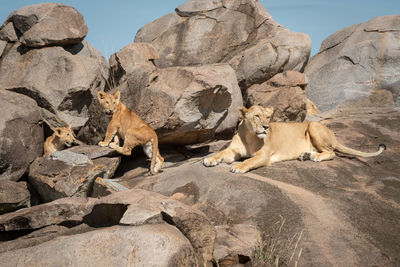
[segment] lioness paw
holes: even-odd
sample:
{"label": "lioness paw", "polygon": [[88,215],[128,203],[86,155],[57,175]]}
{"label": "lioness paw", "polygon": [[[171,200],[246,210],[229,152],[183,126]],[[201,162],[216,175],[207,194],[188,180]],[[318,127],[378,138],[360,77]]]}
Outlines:
{"label": "lioness paw", "polygon": [[108,143],[103,141],[102,141],[98,143],[99,146],[104,147],[108,146]]}
{"label": "lioness paw", "polygon": [[216,159],[212,157],[207,157],[209,158],[204,158],[203,160],[203,164],[204,166],[209,167],[216,166],[218,163]]}
{"label": "lioness paw", "polygon": [[316,162],[321,162],[322,161],[320,157],[317,155],[311,155],[310,158],[311,161]]}
{"label": "lioness paw", "polygon": [[310,160],[311,154],[312,153],[306,152],[305,152],[301,154],[298,159],[301,161],[303,161]]}
{"label": "lioness paw", "polygon": [[231,172],[236,173],[243,173],[247,172],[247,169],[245,168],[240,164],[236,164],[232,166],[230,170]]}

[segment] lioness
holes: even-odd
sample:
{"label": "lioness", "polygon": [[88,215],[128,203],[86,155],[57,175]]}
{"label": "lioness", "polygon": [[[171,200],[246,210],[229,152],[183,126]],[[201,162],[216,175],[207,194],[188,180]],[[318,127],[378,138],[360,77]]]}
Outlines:
{"label": "lioness", "polygon": [[70,147],[75,141],[75,137],[70,127],[60,127],[62,128],[57,128],[55,129],[53,134],[47,138],[44,144],[44,155],[42,156],[46,156],[52,153],[52,152],[62,150],[65,146]]}
{"label": "lioness", "polygon": [[[153,175],[160,171],[164,160],[159,153],[158,144],[158,138],[154,130],[134,113],[125,106],[120,100],[120,92],[116,92],[114,95],[99,91],[98,94],[98,99],[105,113],[113,116],[107,128],[106,135],[104,141],[99,142],[99,146],[109,146],[118,152],[124,155],[130,155],[133,148],[138,145],[142,146],[145,153],[151,160],[150,171]],[[118,138],[112,143],[110,143],[117,133],[124,141],[123,147],[120,147],[118,143]]]}
{"label": "lioness", "polygon": [[300,123],[294,122],[269,122],[273,112],[273,108],[266,108],[255,105],[248,109],[244,108],[240,108],[241,116],[241,121],[238,128],[238,132],[233,138],[229,147],[213,156],[204,159],[202,163],[206,166],[214,166],[221,162],[231,163],[244,157],[250,157],[250,158],[231,167],[231,171],[237,173],[244,173],[250,170],[264,166],[268,166],[275,162],[296,159],[304,160],[309,159],[316,162],[333,159],[335,156],[334,150],[351,155],[365,157],[371,157],[379,155],[386,149],[385,145],[380,144],[377,152],[369,153],[358,151],[339,144],[333,132],[320,122],[304,122]]}

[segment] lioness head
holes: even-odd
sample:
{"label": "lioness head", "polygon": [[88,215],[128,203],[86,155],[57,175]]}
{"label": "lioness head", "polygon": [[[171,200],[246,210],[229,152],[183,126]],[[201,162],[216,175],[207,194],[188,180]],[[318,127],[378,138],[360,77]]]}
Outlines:
{"label": "lioness head", "polygon": [[248,109],[244,107],[239,109],[241,117],[242,123],[245,123],[246,126],[256,134],[258,138],[262,139],[266,137],[269,129],[269,123],[274,111],[274,108],[265,108],[258,105],[254,105]]}
{"label": "lioness head", "polygon": [[97,95],[99,101],[102,108],[104,109],[104,113],[108,114],[109,115],[113,114],[117,109],[120,99],[120,93],[119,91],[114,94],[115,95],[104,93],[106,92],[99,91]]}
{"label": "lioness head", "polygon": [[70,147],[75,141],[75,137],[70,127],[63,127],[61,128],[56,128],[54,132],[54,134],[58,137],[59,141],[59,143],[68,146],[66,147]]}

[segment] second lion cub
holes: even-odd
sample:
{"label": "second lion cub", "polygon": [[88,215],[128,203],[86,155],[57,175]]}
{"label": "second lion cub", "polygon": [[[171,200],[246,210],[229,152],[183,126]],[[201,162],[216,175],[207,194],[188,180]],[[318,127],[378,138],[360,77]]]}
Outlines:
{"label": "second lion cub", "polygon": [[[99,142],[99,146],[109,146],[118,152],[124,155],[131,155],[131,150],[136,146],[141,145],[145,153],[151,160],[150,172],[154,175],[159,172],[164,161],[159,152],[158,145],[158,138],[154,130],[146,123],[124,105],[120,100],[120,92],[116,92],[114,95],[100,91],[98,94],[98,99],[102,108],[106,114],[111,115],[112,113],[112,118],[108,126],[104,141]],[[110,143],[116,134],[124,140],[123,148],[119,146],[118,142]]]}

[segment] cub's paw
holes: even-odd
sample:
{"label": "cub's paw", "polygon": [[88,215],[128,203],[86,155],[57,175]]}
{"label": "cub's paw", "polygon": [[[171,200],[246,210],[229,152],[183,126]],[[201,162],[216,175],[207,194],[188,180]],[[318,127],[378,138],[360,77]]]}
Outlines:
{"label": "cub's paw", "polygon": [[215,166],[219,163],[218,162],[215,158],[211,157],[207,157],[209,158],[204,158],[203,160],[203,164],[204,166],[209,167]]}
{"label": "cub's paw", "polygon": [[305,152],[301,154],[298,159],[301,161],[303,161],[310,160],[311,154],[312,153],[306,152]]}
{"label": "cub's paw", "polygon": [[247,168],[244,168],[246,167],[242,165],[244,164],[238,163],[240,164],[236,164],[232,166],[231,167],[230,171],[234,173],[245,173],[247,172]]}
{"label": "cub's paw", "polygon": [[119,147],[119,144],[118,144],[114,142],[113,142],[108,145],[108,146],[113,149],[117,149],[115,148]]}
{"label": "cub's paw", "polygon": [[108,145],[108,143],[103,141],[102,141],[97,144],[102,147],[107,147]]}

